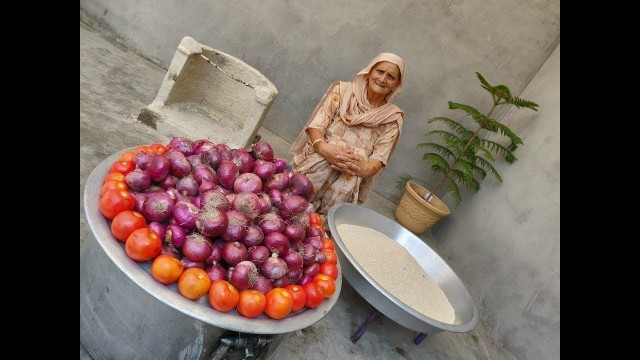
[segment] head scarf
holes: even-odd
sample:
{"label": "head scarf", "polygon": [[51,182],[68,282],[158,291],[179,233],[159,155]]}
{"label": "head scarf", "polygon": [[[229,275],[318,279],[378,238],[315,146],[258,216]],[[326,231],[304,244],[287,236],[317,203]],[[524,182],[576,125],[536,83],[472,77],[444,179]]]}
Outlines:
{"label": "head scarf", "polygon": [[[333,82],[310,116],[303,130],[290,148],[290,152],[294,155],[299,154],[308,140],[308,137],[305,130],[323,104],[327,96],[331,96],[333,89],[337,87],[340,93],[341,100],[338,111],[341,119],[348,125],[361,125],[369,127],[375,127],[382,124],[393,122],[397,122],[400,132],[402,127],[404,112],[394,104],[388,102],[397,95],[401,89],[405,78],[406,68],[404,60],[398,55],[391,53],[380,53],[370,61],[366,67],[357,73],[353,82]],[[375,64],[382,61],[387,61],[397,65],[400,71],[400,77],[398,85],[396,89],[385,97],[387,103],[376,108],[372,108],[366,96],[368,74]]]}

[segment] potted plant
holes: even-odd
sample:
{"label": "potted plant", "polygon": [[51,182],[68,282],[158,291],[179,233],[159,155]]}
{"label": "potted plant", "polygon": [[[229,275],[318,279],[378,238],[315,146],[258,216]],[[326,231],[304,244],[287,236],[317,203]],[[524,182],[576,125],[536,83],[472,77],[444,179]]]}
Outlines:
{"label": "potted plant", "polygon": [[[434,186],[407,173],[402,174],[396,185],[397,188],[404,188],[405,192],[395,212],[396,221],[417,235],[426,231],[442,218],[450,215],[450,208],[436,195],[449,196],[455,201],[456,206],[462,201],[461,186],[465,186],[475,193],[479,191],[480,184],[487,174],[493,175],[497,181],[502,182],[502,178],[492,163],[500,157],[510,164],[517,160],[513,153],[518,146],[523,144],[522,140],[507,126],[491,118],[496,107],[508,104],[537,111],[538,103],[512,96],[508,87],[504,85],[490,85],[479,72],[475,72],[483,87],[492,97],[493,106],[484,114],[469,105],[448,101],[449,109],[462,111],[470,118],[469,125],[446,117],[434,117],[428,120],[428,123],[438,122],[446,125],[451,130],[430,130],[424,136],[436,136],[438,142],[425,142],[417,145],[417,149],[427,149],[422,158],[430,165],[431,170],[440,175]],[[431,190],[421,186],[418,182],[429,186]],[[497,141],[504,140],[505,146]]]}

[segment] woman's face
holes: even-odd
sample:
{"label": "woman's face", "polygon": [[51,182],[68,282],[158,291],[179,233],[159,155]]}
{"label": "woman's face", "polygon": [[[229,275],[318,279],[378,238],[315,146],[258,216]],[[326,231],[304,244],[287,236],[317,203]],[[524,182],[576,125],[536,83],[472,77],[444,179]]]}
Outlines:
{"label": "woman's face", "polygon": [[387,95],[396,89],[399,83],[400,71],[398,65],[386,61],[382,61],[373,66],[373,67],[369,73],[368,80],[368,90],[378,95],[385,96]]}

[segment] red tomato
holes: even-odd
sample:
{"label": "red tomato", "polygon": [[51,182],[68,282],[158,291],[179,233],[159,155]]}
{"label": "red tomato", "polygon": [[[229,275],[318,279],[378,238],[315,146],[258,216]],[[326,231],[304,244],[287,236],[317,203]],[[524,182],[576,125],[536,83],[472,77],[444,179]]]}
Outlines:
{"label": "red tomato", "polygon": [[159,254],[154,260],[150,268],[152,277],[161,283],[166,285],[171,284],[178,281],[185,269],[183,263],[179,260],[171,256],[163,254]]}
{"label": "red tomato", "polygon": [[335,250],[335,245],[331,239],[327,237],[324,237],[322,241],[323,249],[326,249]]}
{"label": "red tomato", "polygon": [[125,251],[130,258],[136,261],[146,261],[152,259],[161,254],[162,245],[162,241],[158,235],[147,227],[135,230],[130,234],[125,243]]}
{"label": "red tomato", "polygon": [[125,175],[134,170],[135,167],[133,161],[116,161],[111,165],[110,170],[110,172],[119,172]]}
{"label": "red tomato", "polygon": [[101,188],[101,196],[103,196],[107,191],[112,189],[128,191],[128,187],[125,182],[121,181],[113,180],[107,180],[109,181],[105,181]]}
{"label": "red tomato", "polygon": [[324,300],[324,296],[318,287],[318,285],[312,281],[302,285],[306,295],[305,306],[308,308],[315,308],[319,306]]}
{"label": "red tomato", "polygon": [[333,278],[328,275],[319,273],[313,277],[312,282],[316,284],[318,288],[325,298],[332,296],[335,292],[336,288],[335,283]]}
{"label": "red tomato", "polygon": [[266,306],[266,296],[261,292],[257,290],[251,289],[246,289],[241,291],[239,297],[239,301],[237,305],[237,310],[240,315],[250,318],[254,318],[263,313]]}
{"label": "red tomato", "polygon": [[214,309],[221,312],[227,312],[236,307],[239,301],[239,292],[235,286],[225,280],[219,279],[212,283],[209,290],[209,302]]}
{"label": "red tomato", "polygon": [[135,230],[142,228],[147,227],[147,222],[144,216],[138,212],[131,210],[124,210],[117,214],[113,219],[111,226],[111,233],[116,239],[120,241],[125,242],[131,233]]}
{"label": "red tomato", "polygon": [[166,147],[164,145],[157,143],[150,145],[150,149],[156,153],[154,154],[160,154],[164,155],[167,151]]}
{"label": "red tomato", "polygon": [[336,252],[333,250],[328,249],[324,249],[323,248],[322,253],[324,253],[326,257],[326,262],[334,264],[337,264],[338,259],[337,256]]}
{"label": "red tomato", "polygon": [[122,190],[113,189],[108,191],[100,198],[100,211],[107,219],[112,220],[116,215],[122,211],[129,210],[133,210],[135,204],[135,200],[133,196],[128,191]]}
{"label": "red tomato", "polygon": [[319,273],[331,276],[336,281],[339,275],[339,270],[336,264],[326,262],[322,264],[321,263]]}
{"label": "red tomato", "polygon": [[155,155],[155,153],[151,148],[150,146],[146,145],[142,145],[137,147],[136,147],[133,152],[134,154],[135,155],[142,151],[144,151],[151,155]]}
{"label": "red tomato", "polygon": [[108,181],[111,180],[119,181],[124,182],[125,180],[125,175],[119,172],[115,171],[116,172],[111,172],[106,175],[103,181],[103,184]]}
{"label": "red tomato", "polygon": [[306,294],[302,286],[295,284],[290,284],[284,288],[291,293],[293,301],[291,312],[296,312],[300,310],[304,307],[306,300]]}
{"label": "red tomato", "polygon": [[293,304],[293,298],[290,292],[284,288],[276,287],[267,292],[266,297],[266,303],[264,311],[267,316],[276,320],[281,319],[285,317],[291,312]]}
{"label": "red tomato", "polygon": [[207,273],[201,268],[194,267],[185,270],[180,277],[178,281],[178,290],[181,295],[191,300],[196,300],[208,293],[212,282]]}
{"label": "red tomato", "polygon": [[323,221],[320,215],[316,212],[313,212],[309,214],[309,226],[315,226],[317,225],[322,226]]}

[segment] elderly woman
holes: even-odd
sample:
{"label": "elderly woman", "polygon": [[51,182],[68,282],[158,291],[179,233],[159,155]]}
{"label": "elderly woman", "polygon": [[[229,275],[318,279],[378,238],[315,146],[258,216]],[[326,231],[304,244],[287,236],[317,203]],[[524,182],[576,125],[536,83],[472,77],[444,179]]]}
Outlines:
{"label": "elderly woman", "polygon": [[403,58],[391,53],[380,53],[364,69],[358,72],[353,82],[337,81],[333,83],[315,108],[303,130],[290,149],[293,159],[292,163],[294,171],[304,174],[308,177],[314,186],[315,193],[311,200],[317,212],[325,218],[330,207],[337,203],[347,202],[360,204],[364,202],[376,179],[382,172],[394,150],[402,128],[404,112],[398,107],[390,102],[400,91],[405,75],[405,64]]}

